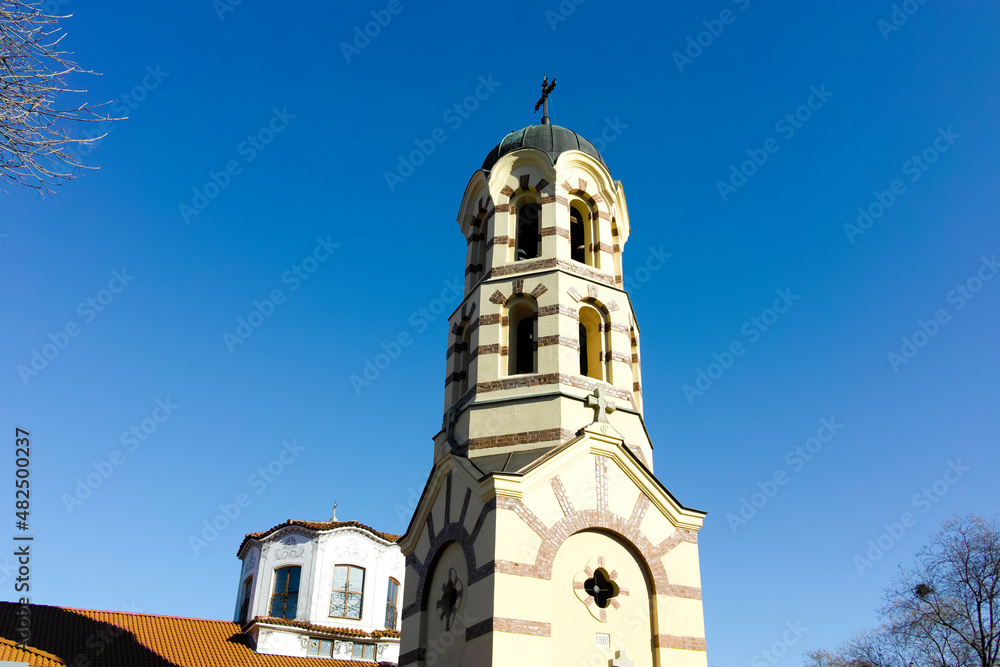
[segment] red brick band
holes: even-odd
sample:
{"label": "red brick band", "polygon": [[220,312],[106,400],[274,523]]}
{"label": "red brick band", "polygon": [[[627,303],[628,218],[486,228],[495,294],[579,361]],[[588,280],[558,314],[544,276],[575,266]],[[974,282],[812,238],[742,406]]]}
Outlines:
{"label": "red brick band", "polygon": [[656,648],[667,648],[700,651],[707,651],[705,638],[668,635],[664,634],[657,634],[654,640]]}

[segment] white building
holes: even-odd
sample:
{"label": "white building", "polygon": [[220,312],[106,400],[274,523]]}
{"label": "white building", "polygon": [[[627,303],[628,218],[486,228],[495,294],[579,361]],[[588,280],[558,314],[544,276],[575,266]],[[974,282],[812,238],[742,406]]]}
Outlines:
{"label": "white building", "polygon": [[242,564],[235,618],[255,645],[257,653],[293,656],[311,656],[374,661],[397,662],[399,653],[399,606],[402,600],[404,559],[396,542],[399,536],[379,531],[354,521],[332,521],[318,522],[290,520],[266,531],[248,534],[237,551]]}

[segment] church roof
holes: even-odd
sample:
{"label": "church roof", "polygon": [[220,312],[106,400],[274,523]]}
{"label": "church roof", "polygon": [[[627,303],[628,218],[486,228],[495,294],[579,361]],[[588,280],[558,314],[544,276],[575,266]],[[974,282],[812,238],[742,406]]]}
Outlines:
{"label": "church roof", "polygon": [[[60,665],[88,665],[92,667],[264,667],[318,667],[316,657],[295,657],[257,653],[246,643],[239,624],[233,622],[118,612],[86,610],[36,605],[29,605],[31,637],[24,649],[18,649],[15,632],[20,604],[0,601],[0,659],[26,663],[36,667],[54,667]],[[375,666],[375,662],[323,659],[322,667],[352,667]]]}
{"label": "church roof", "polygon": [[389,542],[397,542],[401,536],[396,534],[380,531],[357,521],[307,521],[290,519],[283,523],[266,530],[247,534],[237,551],[238,556],[248,541],[265,537],[276,531],[289,526],[298,526],[313,531],[325,531],[340,528],[357,528],[368,532],[374,536]]}
{"label": "church roof", "polygon": [[530,125],[529,127],[509,133],[487,156],[481,168],[486,171],[491,170],[499,158],[511,152],[524,148],[533,148],[545,152],[554,164],[561,153],[570,150],[578,150],[588,154],[607,166],[595,146],[589,141],[568,128],[550,124]]}

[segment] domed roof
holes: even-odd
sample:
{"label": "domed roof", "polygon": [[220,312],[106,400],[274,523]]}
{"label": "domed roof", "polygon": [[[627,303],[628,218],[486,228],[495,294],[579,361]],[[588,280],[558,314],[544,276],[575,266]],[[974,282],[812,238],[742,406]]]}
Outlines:
{"label": "domed roof", "polygon": [[588,154],[607,166],[595,146],[589,141],[568,128],[550,124],[542,124],[530,126],[510,133],[489,153],[484,161],[482,169],[488,171],[493,167],[499,158],[513,151],[524,148],[533,148],[545,152],[554,164],[562,152],[569,150],[578,150]]}

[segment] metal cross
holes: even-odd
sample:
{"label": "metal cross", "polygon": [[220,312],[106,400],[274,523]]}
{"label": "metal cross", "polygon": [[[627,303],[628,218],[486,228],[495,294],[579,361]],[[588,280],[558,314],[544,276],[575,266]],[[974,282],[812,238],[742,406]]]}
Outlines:
{"label": "metal cross", "polygon": [[543,124],[549,124],[548,109],[548,96],[554,89],[556,85],[556,79],[554,78],[550,85],[546,75],[542,84],[542,95],[535,106],[535,112],[538,112],[539,107],[543,107],[543,114],[541,122]]}
{"label": "metal cross", "polygon": [[615,401],[607,397],[606,390],[602,387],[597,387],[592,395],[587,396],[586,405],[588,407],[596,408],[597,412],[595,421],[601,423],[608,423],[607,414],[616,411],[616,406]]}

